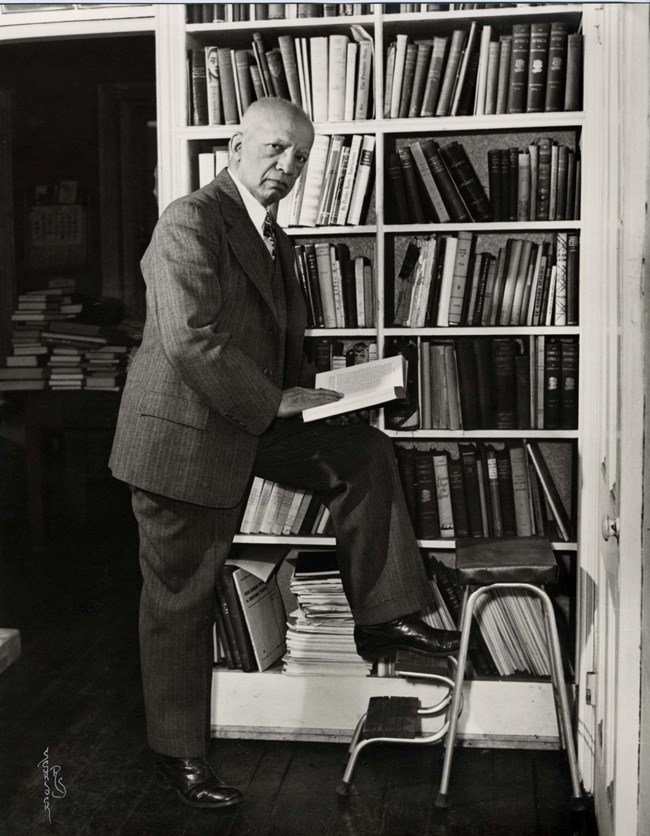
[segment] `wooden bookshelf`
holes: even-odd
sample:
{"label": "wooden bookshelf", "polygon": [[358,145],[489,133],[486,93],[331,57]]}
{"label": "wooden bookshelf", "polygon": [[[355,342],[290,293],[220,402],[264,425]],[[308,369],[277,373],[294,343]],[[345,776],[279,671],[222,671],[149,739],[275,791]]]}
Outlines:
{"label": "wooden bookshelf", "polygon": [[[392,438],[410,443],[420,442],[535,438],[543,442],[563,441],[571,445],[578,466],[576,515],[577,541],[552,543],[557,552],[568,553],[577,567],[590,560],[589,551],[594,548],[594,501],[589,479],[598,469],[594,429],[589,420],[589,405],[597,395],[597,386],[585,360],[598,342],[595,312],[598,281],[598,234],[595,208],[602,191],[600,161],[595,152],[599,128],[606,116],[599,98],[604,72],[594,73],[600,12],[588,4],[530,6],[406,14],[385,13],[378,3],[371,14],[354,17],[251,21],[237,23],[187,24],[182,5],[162,5],[157,9],[160,184],[160,209],[198,185],[194,178],[196,154],[202,143],[223,143],[233,134],[233,126],[189,126],[186,57],[188,48],[209,45],[249,48],[254,31],[260,31],[270,44],[281,33],[305,36],[347,32],[353,23],[362,26],[373,37],[375,119],[315,124],[317,134],[371,134],[375,136],[373,222],[359,227],[288,228],[287,232],[294,240],[322,237],[353,242],[359,236],[375,238],[374,258],[376,325],[373,329],[309,329],[308,337],[373,338],[381,356],[388,339],[398,336],[431,337],[516,335],[523,338],[542,335],[580,338],[580,419],[576,430],[492,430],[474,431],[418,430],[409,432],[385,430]],[[387,239],[435,232],[453,233],[466,229],[479,235],[524,236],[575,230],[580,233],[580,325],[572,326],[451,327],[411,329],[388,326],[384,316]],[[418,40],[468,25],[474,20],[507,28],[518,22],[565,20],[573,29],[581,23],[584,36],[584,76],[588,81],[583,111],[392,119],[382,117],[387,43],[399,32]],[[491,138],[522,133],[570,133],[582,150],[582,212],[580,220],[427,224],[397,224],[387,221],[384,210],[387,201],[386,148],[398,139],[431,136],[443,142],[470,137]],[[408,686],[390,679],[316,683],[275,673],[255,674],[215,672],[213,691],[213,724],[217,734],[344,739],[349,735],[369,693],[407,693]],[[471,681],[470,714],[461,717],[461,736],[486,743],[557,741],[549,682]],[[334,540],[329,537],[238,535],[235,542],[332,547]],[[590,616],[578,582],[576,609],[581,614],[575,655],[578,685],[585,669],[577,649],[583,649]],[[354,710],[340,715],[332,728],[329,691],[340,707],[349,698]],[[453,540],[420,540],[421,548],[448,552],[454,548]],[[286,718],[271,717],[265,706],[285,705]],[[507,706],[504,718],[481,708],[488,705]],[[513,717],[524,718],[522,728],[507,725]]]}

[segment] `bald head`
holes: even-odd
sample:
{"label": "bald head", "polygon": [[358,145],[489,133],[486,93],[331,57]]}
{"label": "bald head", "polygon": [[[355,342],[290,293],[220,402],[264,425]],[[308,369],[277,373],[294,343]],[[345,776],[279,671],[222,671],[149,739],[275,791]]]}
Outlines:
{"label": "bald head", "polygon": [[314,131],[310,120],[301,108],[285,99],[265,98],[251,104],[243,116],[240,130],[235,133],[230,142],[229,168],[263,206],[268,206],[288,194],[306,164],[314,137]]}

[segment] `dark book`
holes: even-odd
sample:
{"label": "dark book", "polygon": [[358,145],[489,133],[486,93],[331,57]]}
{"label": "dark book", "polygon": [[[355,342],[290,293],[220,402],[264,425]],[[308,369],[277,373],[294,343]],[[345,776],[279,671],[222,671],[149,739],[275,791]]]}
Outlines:
{"label": "dark book", "polygon": [[248,50],[242,49],[235,50],[235,58],[237,77],[240,94],[242,113],[249,107],[256,98],[253,88],[250,72],[250,55]]}
{"label": "dark book", "polygon": [[448,464],[450,494],[454,524],[455,537],[467,537],[469,534],[469,520],[465,490],[462,464],[460,459],[449,457]]}
{"label": "dark book", "polygon": [[322,507],[322,502],[320,498],[317,494],[313,494],[310,500],[305,514],[300,526],[298,533],[301,536],[308,535],[313,533],[312,529],[319,513]]}
{"label": "dark book", "polygon": [[513,484],[512,479],[512,470],[509,449],[505,447],[495,450],[502,525],[503,529],[503,536],[516,536],[517,532]]}
{"label": "dark book", "polygon": [[503,524],[502,520],[497,461],[496,450],[490,446],[483,447],[487,489],[486,493],[489,509],[490,535],[496,537],[503,536]]}
{"label": "dark book", "polygon": [[205,54],[203,48],[198,48],[190,51],[189,59],[190,63],[191,95],[191,121],[193,126],[203,126],[208,125],[207,80]]}
{"label": "dark book", "polygon": [[464,203],[471,216],[472,220],[478,222],[487,221],[492,218],[490,204],[482,184],[463,146],[459,142],[455,141],[441,149],[447,168]]}
{"label": "dark book", "polygon": [[234,74],[230,52],[230,49],[220,47],[218,50],[218,57],[219,79],[223,109],[224,121],[226,125],[235,125],[239,123],[239,115],[236,96]]}
{"label": "dark book", "polygon": [[435,112],[435,116],[450,116],[453,94],[457,79],[462,55],[467,37],[467,31],[462,29],[457,29],[452,32],[448,56],[444,67],[438,100]]}
{"label": "dark book", "polygon": [[576,169],[577,155],[574,149],[569,148],[567,156],[567,185],[566,202],[564,212],[564,216],[566,220],[574,220],[576,192]]}
{"label": "dark book", "polygon": [[388,182],[392,199],[392,209],[391,216],[396,223],[408,223],[410,219],[410,214],[407,203],[405,181],[404,183],[402,168],[400,161],[400,157],[398,153],[389,153],[387,161]]}
{"label": "dark book", "polygon": [[340,571],[335,550],[299,550],[296,556],[294,575],[296,579],[311,579],[340,578]]}
{"label": "dark book", "polygon": [[561,393],[560,386],[561,364],[561,342],[554,338],[550,338],[545,341],[544,358],[544,429],[560,429],[561,411]]}
{"label": "dark book", "polygon": [[282,7],[281,12],[282,12],[281,17],[284,17],[284,4],[254,3],[255,17],[256,20],[264,20],[269,19],[269,15],[272,7],[280,6]]}
{"label": "dark book", "polygon": [[395,451],[400,479],[411,522],[415,531],[417,532],[418,526],[417,489],[415,467],[415,449],[411,447],[407,448],[400,445],[395,445]]}
{"label": "dark book", "polygon": [[228,669],[235,669],[236,667],[231,641],[234,641],[234,636],[229,635],[229,633],[219,595],[217,584],[215,584],[214,607],[214,616],[216,629],[217,633],[223,653],[223,658]]}
{"label": "dark book", "polygon": [[552,142],[550,138],[544,137],[537,140],[538,150],[538,168],[537,189],[536,216],[537,220],[549,220],[551,181],[551,168]]}
{"label": "dark book", "polygon": [[331,370],[332,366],[332,342],[328,339],[317,339],[310,341],[309,347],[310,351],[309,358],[317,372],[323,372]]}
{"label": "dark book", "polygon": [[569,149],[565,144],[558,147],[557,171],[556,198],[555,220],[565,220],[566,205],[568,182],[568,155]]}
{"label": "dark book", "polygon": [[494,257],[489,253],[483,252],[479,254],[480,260],[478,271],[478,286],[476,290],[475,302],[473,310],[468,315],[467,324],[471,326],[481,325],[490,275],[494,268]]}
{"label": "dark book", "polygon": [[475,49],[470,55],[468,61],[467,68],[460,95],[457,110],[455,115],[474,115],[474,110],[479,64],[479,52]]}
{"label": "dark book", "polygon": [[514,221],[518,221],[518,197],[519,175],[519,149],[516,147],[511,147],[507,149],[509,166],[508,181],[508,220]]}
{"label": "dark book", "polygon": [[342,288],[346,327],[354,328],[358,327],[358,319],[356,295],[356,287],[355,264],[353,259],[341,260]]}
{"label": "dark book", "polygon": [[490,346],[494,388],[494,429],[516,429],[516,367],[515,363],[516,349],[516,342],[511,338],[494,337],[490,341]]}
{"label": "dark book", "polygon": [[440,531],[436,493],[436,488],[432,454],[429,450],[418,449],[414,450],[414,460],[417,516],[416,532],[418,539],[436,539],[440,537]]}
{"label": "dark book", "polygon": [[549,113],[563,110],[566,69],[567,41],[568,30],[567,23],[562,20],[551,23],[549,41],[548,63],[544,110]]}
{"label": "dark book", "polygon": [[417,44],[417,50],[410,101],[408,107],[408,117],[413,118],[419,117],[421,112],[428,71],[431,59],[432,47],[432,43],[428,42]]}
{"label": "dark book", "polygon": [[583,37],[582,33],[578,32],[569,34],[567,40],[567,63],[564,104],[564,111],[580,110],[582,106],[583,51]]}
{"label": "dark book", "polygon": [[426,79],[422,102],[421,109],[418,115],[424,117],[431,117],[435,115],[442,78],[442,74],[446,56],[448,40],[448,36],[435,36],[433,42],[431,56]]}
{"label": "dark book", "polygon": [[578,425],[578,391],[579,345],[576,340],[560,338],[561,356],[560,383],[560,429],[575,429]]}
{"label": "dark book", "polygon": [[273,96],[274,89],[262,36],[260,32],[255,32],[253,35],[253,44],[252,42],[253,51],[257,64],[263,88],[266,96]]}
{"label": "dark book", "polygon": [[502,189],[503,185],[502,170],[502,161],[501,157],[503,153],[501,149],[494,148],[488,150],[488,168],[489,198],[492,214],[494,220],[504,220],[503,196]]}
{"label": "dark book", "polygon": [[545,22],[533,22],[530,26],[530,41],[528,63],[527,94],[526,103],[526,112],[543,112],[545,107],[547,68],[550,34],[550,24]]}
{"label": "dark book", "polygon": [[229,648],[233,667],[237,669],[242,669],[242,662],[240,650],[236,638],[228,600],[226,593],[223,577],[223,571],[215,574],[215,592],[216,604],[219,608],[221,613],[221,623],[224,629],[223,639]]}
{"label": "dark book", "polygon": [[289,92],[289,96],[291,101],[301,107],[303,105],[301,93],[296,52],[294,40],[290,35],[278,35],[278,42]]}
{"label": "dark book", "polygon": [[517,429],[531,429],[531,388],[530,357],[528,353],[518,353],[515,358],[516,400],[516,421]]}
{"label": "dark book", "polygon": [[253,671],[258,669],[252,644],[242,609],[241,603],[233,579],[233,573],[237,567],[225,565],[222,569],[220,590],[225,597],[235,640],[238,649],[241,662],[241,669],[245,672]]}
{"label": "dark book", "polygon": [[567,235],[567,257],[566,276],[567,298],[567,307],[566,324],[574,326],[579,324],[579,234],[570,231]]}
{"label": "dark book", "polygon": [[399,161],[402,173],[402,178],[404,183],[408,208],[407,213],[409,220],[418,223],[425,223],[427,219],[420,198],[420,194],[418,186],[418,177],[412,155],[408,146],[404,145],[398,149]]}
{"label": "dark book", "polygon": [[455,346],[462,422],[462,430],[474,430],[482,428],[480,418],[478,393],[479,385],[473,339],[468,337],[461,337],[456,340]]}
{"label": "dark book", "polygon": [[472,220],[452,177],[447,168],[438,144],[432,139],[428,139],[420,143],[424,155],[442,199],[452,221],[456,223],[468,222]]}
{"label": "dark book", "polygon": [[472,444],[459,443],[459,448],[467,506],[469,537],[483,537],[483,522],[481,504],[481,492],[479,482],[479,474],[476,450]]}
{"label": "dark book", "polygon": [[488,429],[494,427],[494,388],[492,364],[490,346],[490,341],[484,338],[471,338],[475,361],[477,380],[477,388],[479,423],[479,428]]}
{"label": "dark book", "polygon": [[290,100],[291,98],[290,94],[282,56],[280,49],[273,49],[266,52],[266,58],[272,85],[274,97]]}
{"label": "dark book", "polygon": [[314,316],[316,327],[324,327],[325,324],[318,272],[315,243],[309,243],[305,245],[305,255],[306,273],[314,312]]}
{"label": "dark book", "polygon": [[530,46],[530,39],[531,27],[529,23],[515,23],[513,27],[513,35],[508,92],[508,98],[507,113],[523,113],[526,109],[526,103],[528,76],[528,65]]}
{"label": "dark book", "polygon": [[304,245],[296,244],[294,247],[294,255],[297,274],[307,308],[308,327],[319,327],[315,311],[310,284],[308,278]]}
{"label": "dark book", "polygon": [[398,112],[398,118],[407,118],[409,114],[409,109],[410,105],[417,59],[418,45],[410,43],[406,47],[406,53],[403,71],[399,111]]}
{"label": "dark book", "polygon": [[507,110],[511,60],[513,38],[512,35],[502,35],[499,39],[500,48],[499,53],[499,60],[497,84],[496,114],[505,114]]}
{"label": "dark book", "polygon": [[571,541],[572,527],[570,518],[566,511],[559,493],[537,442],[526,441],[525,446],[534,467],[543,492],[544,498],[557,527],[560,538],[566,542]]}

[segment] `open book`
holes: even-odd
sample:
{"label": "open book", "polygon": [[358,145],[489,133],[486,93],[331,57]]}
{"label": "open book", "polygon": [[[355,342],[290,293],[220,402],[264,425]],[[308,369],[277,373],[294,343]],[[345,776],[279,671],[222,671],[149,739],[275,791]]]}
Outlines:
{"label": "open book", "polygon": [[303,410],[302,416],[305,422],[326,418],[375,405],[406,396],[406,384],[407,360],[401,355],[396,355],[387,358],[324,372],[318,373],[315,379],[315,388],[331,389],[343,393],[344,397],[337,401]]}

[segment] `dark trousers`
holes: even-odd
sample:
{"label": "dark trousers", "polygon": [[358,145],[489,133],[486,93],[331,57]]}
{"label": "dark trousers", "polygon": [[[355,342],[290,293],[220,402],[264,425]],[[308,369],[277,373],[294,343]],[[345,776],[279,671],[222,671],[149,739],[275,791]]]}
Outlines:
{"label": "dark trousers", "polygon": [[[133,488],[133,506],[140,530],[140,560],[143,578],[140,614],[140,644],[143,685],[149,744],[156,752],[181,757],[203,757],[209,736],[214,579],[227,557],[242,512],[241,506],[225,509],[196,506]],[[357,624],[380,623],[421,609],[430,602],[426,575],[409,519],[390,440],[380,432],[362,424],[336,428],[320,422],[305,424],[299,419],[276,422],[262,440],[253,473],[286,486],[317,491],[331,512],[343,585]]]}

